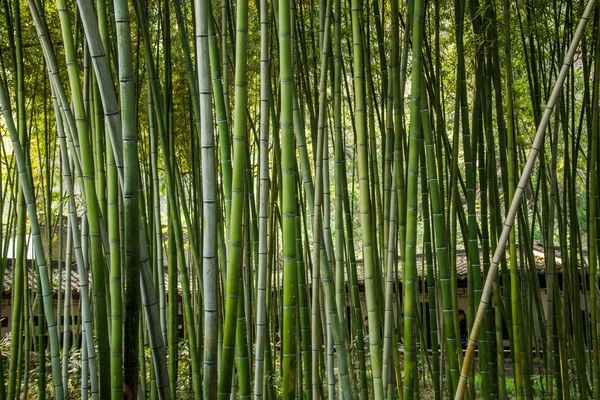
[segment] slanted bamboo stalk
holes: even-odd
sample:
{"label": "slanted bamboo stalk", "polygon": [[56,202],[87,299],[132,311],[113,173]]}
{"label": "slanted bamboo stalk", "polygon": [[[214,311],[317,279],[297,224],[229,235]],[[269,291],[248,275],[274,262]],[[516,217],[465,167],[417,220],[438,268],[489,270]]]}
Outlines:
{"label": "slanted bamboo stalk", "polygon": [[551,94],[537,129],[531,150],[527,158],[527,162],[524,167],[505,219],[504,225],[485,283],[481,299],[470,335],[467,351],[461,372],[461,376],[455,397],[456,400],[462,399],[465,391],[470,365],[473,360],[474,352],[486,309],[490,301],[493,285],[500,261],[509,238],[524,190],[534,165],[535,160],[544,141],[544,135],[552,112],[561,92],[562,86],[572,65],[573,58],[595,5],[595,0],[590,0],[587,4],[570,44]]}

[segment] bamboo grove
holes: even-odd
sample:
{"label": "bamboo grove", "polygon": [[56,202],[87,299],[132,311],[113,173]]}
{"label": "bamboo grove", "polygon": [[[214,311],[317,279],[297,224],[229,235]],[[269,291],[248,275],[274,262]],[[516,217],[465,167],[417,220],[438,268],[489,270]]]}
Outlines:
{"label": "bamboo grove", "polygon": [[3,278],[0,353],[0,398],[159,399],[414,399],[536,399],[600,398],[600,313],[598,300],[600,77],[600,11],[593,0],[406,0],[1,0],[0,23],[0,181],[1,223],[0,274]]}

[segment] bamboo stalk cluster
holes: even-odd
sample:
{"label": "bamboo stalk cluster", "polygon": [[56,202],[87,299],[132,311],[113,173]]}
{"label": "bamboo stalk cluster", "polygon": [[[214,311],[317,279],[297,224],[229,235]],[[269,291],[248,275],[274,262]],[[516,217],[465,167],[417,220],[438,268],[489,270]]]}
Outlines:
{"label": "bamboo stalk cluster", "polygon": [[439,1],[243,0],[95,0],[4,0],[0,17],[1,205],[2,209],[0,273],[4,278],[3,309],[9,341],[0,357],[0,398],[220,398],[289,399],[600,398],[598,279],[598,150],[600,81],[599,16],[594,0],[575,2],[460,0],[445,4]]}

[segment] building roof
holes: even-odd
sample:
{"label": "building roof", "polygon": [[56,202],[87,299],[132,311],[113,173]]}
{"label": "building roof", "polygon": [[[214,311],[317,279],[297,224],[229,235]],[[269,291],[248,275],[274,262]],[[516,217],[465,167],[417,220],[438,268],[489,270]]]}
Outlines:
{"label": "building roof", "polygon": [[[58,261],[53,261],[51,268],[51,274],[52,286],[54,293],[58,293],[57,289],[60,281],[61,291],[59,292],[64,293],[67,287],[65,280],[66,272],[63,262],[62,271],[62,280],[60,274]],[[6,261],[6,265],[4,273],[4,278],[2,284],[2,295],[6,296],[11,293],[13,282],[13,265],[14,259],[8,258]],[[33,291],[37,290],[37,284],[36,280],[37,267],[33,260],[27,260],[27,276],[29,289]],[[80,281],[76,263],[71,263],[71,287],[72,295],[77,298],[79,295]]]}
{"label": "building roof", "polygon": [[[456,255],[456,262],[457,280],[467,280],[468,270],[468,261],[466,249],[458,249]],[[546,270],[545,263],[545,253],[543,247],[539,246],[534,246],[533,250],[533,254],[536,272],[540,275],[545,275]],[[423,262],[423,254],[417,254],[417,271],[420,277],[425,277],[427,273],[426,267]],[[555,247],[555,260],[558,274],[562,269],[562,260],[559,249]],[[357,270],[358,279],[361,284],[364,282],[364,268],[362,268],[362,260],[357,260],[358,267]],[[483,253],[480,248],[480,263],[483,264]],[[402,277],[402,264],[399,267],[399,276]],[[489,255],[490,265],[493,257],[493,253]],[[509,253],[507,248],[506,253],[507,262],[509,257]],[[434,271],[437,271],[437,264],[434,263]],[[481,265],[481,271],[484,270],[483,265]],[[520,250],[517,247],[517,252]]]}
{"label": "building roof", "polygon": [[[456,263],[457,279],[461,281],[466,281],[468,273],[468,261],[466,251],[462,249],[457,251],[456,258]],[[54,293],[58,293],[57,289],[60,281],[61,288],[59,292],[64,293],[66,288],[65,282],[65,271],[63,265],[62,272],[62,280],[60,274],[58,261],[54,261],[51,268],[52,274],[52,285]],[[12,273],[13,259],[9,257],[6,261],[2,290],[2,296],[9,296],[12,288],[13,272]],[[538,275],[545,275],[545,253],[542,247],[536,246],[533,250],[533,254],[536,271]],[[80,285],[79,274],[77,268],[77,264],[73,262],[71,265],[71,290],[74,297],[79,297]],[[35,291],[37,287],[34,262],[31,260],[27,260],[28,280],[30,290]],[[417,254],[417,269],[419,276],[424,277],[427,272],[423,264],[423,254]],[[364,271],[362,260],[357,260],[357,274],[360,285],[364,284]],[[562,259],[559,251],[555,248],[555,259],[558,273],[561,273],[562,267]],[[168,287],[168,280],[167,269],[165,265],[165,286]],[[400,264],[399,269],[399,276],[402,277],[402,267]],[[480,250],[480,263],[483,254]],[[437,265],[434,264],[434,270],[437,270]],[[509,255],[507,250],[506,254],[507,260]],[[493,255],[490,254],[490,261]],[[91,283],[91,274],[89,277]],[[483,272],[483,265],[481,269]]]}

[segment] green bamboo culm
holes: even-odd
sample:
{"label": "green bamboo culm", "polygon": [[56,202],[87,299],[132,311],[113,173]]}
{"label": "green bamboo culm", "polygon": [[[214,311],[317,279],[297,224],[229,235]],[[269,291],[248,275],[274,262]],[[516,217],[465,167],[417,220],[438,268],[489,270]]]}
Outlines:
{"label": "green bamboo culm", "polygon": [[[235,123],[233,133],[234,147],[231,211],[230,221],[235,221],[236,225],[243,220],[244,203],[246,202],[246,183],[245,174],[247,151],[247,116],[246,112],[247,96],[247,78],[246,74],[247,64],[248,18],[248,5],[246,0],[241,0],[237,6],[236,20],[237,26],[235,61]],[[236,344],[236,330],[238,314],[238,303],[242,270],[243,241],[242,228],[238,225],[238,229],[229,229],[229,254],[225,295],[223,333],[223,345],[221,355],[221,368],[218,386],[218,399],[227,400],[231,393],[231,385],[233,377],[233,362]]]}
{"label": "green bamboo culm", "polygon": [[378,400],[383,399],[382,363],[382,357],[379,309],[376,280],[375,251],[376,246],[373,239],[372,214],[368,173],[368,153],[367,149],[368,137],[365,112],[364,77],[364,57],[362,40],[362,0],[352,0],[351,5],[352,37],[354,62],[353,66],[355,101],[354,108],[356,123],[356,130],[360,197],[361,228],[363,239],[363,253],[365,273],[366,302],[369,325],[369,345],[371,357],[374,398]]}
{"label": "green bamboo culm", "polygon": [[[140,337],[137,333],[140,321],[140,283],[139,279],[140,269],[140,256],[139,252],[140,236],[140,213],[138,201],[138,185],[140,178],[138,154],[138,137],[136,111],[134,106],[136,93],[134,83],[132,56],[131,35],[129,23],[129,10],[127,1],[119,0],[114,3],[118,49],[121,115],[122,119],[123,154],[124,174],[123,185],[124,237],[125,305],[123,371],[124,390],[126,394],[134,397],[138,396],[140,366],[138,353]],[[120,351],[120,342],[113,342],[113,349]],[[116,399],[119,395],[118,388],[113,388],[113,395]]]}
{"label": "green bamboo culm", "polygon": [[415,391],[414,383],[419,381],[415,378],[416,367],[416,358],[417,352],[415,336],[417,327],[416,318],[417,286],[416,249],[418,186],[418,171],[420,147],[422,147],[420,106],[421,97],[426,94],[421,92],[422,68],[422,48],[424,3],[420,0],[414,0],[412,35],[413,50],[412,57],[412,70],[410,128],[409,152],[407,178],[406,225],[406,235],[405,262],[403,271],[404,313],[404,399],[412,399]]}
{"label": "green bamboo culm", "polygon": [[297,301],[296,240],[296,224],[295,220],[297,211],[296,192],[295,148],[293,126],[293,60],[291,30],[291,11],[290,0],[279,0],[279,7],[280,78],[281,82],[281,120],[280,124],[281,150],[282,186],[283,201],[282,205],[283,251],[283,300],[282,367],[282,399],[294,399],[296,388],[296,370],[297,366],[296,343],[297,330],[296,325]]}
{"label": "green bamboo culm", "polygon": [[[13,30],[8,31],[11,43],[13,64],[15,62],[16,80],[17,126],[18,133],[21,143],[26,143],[27,128],[26,124],[23,62],[20,15],[20,3],[16,0],[13,7],[14,19]],[[23,190],[19,188],[17,194],[17,229],[16,258],[14,263],[12,287],[23,288],[26,281],[25,249],[26,221],[27,213]],[[0,397],[13,398],[19,394],[18,381],[18,367],[22,353],[22,342],[19,334],[19,339],[11,341],[8,388],[6,388],[3,375],[0,391]],[[21,290],[15,290],[12,295],[11,326],[11,332],[20,332],[22,325],[27,322],[22,319],[23,310],[24,294]]]}
{"label": "green bamboo culm", "polygon": [[592,367],[594,382],[593,389],[595,398],[600,398],[600,358],[598,320],[598,295],[596,282],[598,282],[597,237],[598,226],[596,225],[598,212],[598,183],[597,179],[598,175],[597,165],[598,155],[598,134],[600,126],[600,52],[596,52],[594,75],[594,95],[592,103],[592,120],[591,131],[589,134],[589,146],[588,187],[588,220],[587,218],[588,234],[589,283],[590,293],[591,334],[592,340]]}
{"label": "green bamboo culm", "polygon": [[260,53],[261,61],[261,80],[260,95],[261,101],[259,167],[259,222],[257,288],[256,317],[256,336],[254,394],[254,400],[260,400],[264,397],[265,365],[265,347],[269,347],[267,327],[267,309],[268,239],[268,228],[269,216],[268,210],[270,183],[269,176],[269,144],[270,74],[269,51],[269,16],[267,0],[261,0],[260,5],[261,37]]}
{"label": "green bamboo culm", "polygon": [[107,155],[107,181],[108,215],[110,251],[110,261],[111,271],[110,275],[111,315],[111,398],[122,398],[123,394],[123,351],[122,296],[121,253],[119,223],[119,195],[117,170],[114,161],[114,156],[110,144],[106,149]]}
{"label": "green bamboo culm", "polygon": [[199,88],[201,121],[200,126],[201,155],[202,159],[202,192],[204,225],[202,250],[203,254],[204,318],[204,345],[203,398],[210,398],[215,396],[217,392],[217,386],[218,308],[218,281],[216,251],[217,229],[217,194],[214,140],[211,104],[208,30],[210,15],[210,8],[208,0],[200,0],[195,3],[197,30],[196,28],[197,40],[198,79]]}

